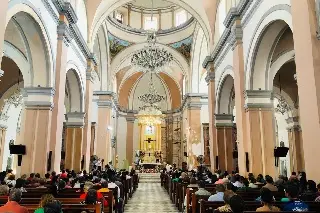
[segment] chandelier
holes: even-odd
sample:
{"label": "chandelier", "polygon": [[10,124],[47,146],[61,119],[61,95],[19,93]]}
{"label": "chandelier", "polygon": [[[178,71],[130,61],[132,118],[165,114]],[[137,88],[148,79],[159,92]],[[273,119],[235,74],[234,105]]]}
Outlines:
{"label": "chandelier", "polygon": [[138,123],[141,125],[152,126],[156,125],[160,125],[164,116],[160,110],[156,106],[148,105],[150,106],[146,105],[142,107],[141,108],[137,116],[138,118]]}
{"label": "chandelier", "polygon": [[138,100],[139,100],[152,106],[153,105],[156,103],[160,102],[166,99],[165,98],[165,97],[158,94],[155,87],[153,83],[152,77],[152,73],[150,73],[151,77],[150,76],[149,88],[149,92],[140,96],[138,96]]}
{"label": "chandelier", "polygon": [[287,103],[285,99],[281,96],[280,97],[278,100],[278,103],[275,109],[275,111],[282,114],[283,116],[286,112],[290,111],[290,107]]}
{"label": "chandelier", "polygon": [[[156,32],[154,31],[149,31],[147,34],[147,44],[143,49],[136,51],[133,55],[131,59],[131,65],[138,71],[145,72],[151,72],[158,73],[162,71],[166,67],[170,66],[172,61],[173,61],[173,57],[172,54],[167,51],[163,48],[159,48],[156,44]],[[151,22],[153,22],[153,0],[152,1],[152,7]]]}
{"label": "chandelier", "polygon": [[19,105],[20,107],[23,103],[23,97],[22,93],[20,89],[19,89],[15,91],[11,97],[5,100],[6,103],[14,105],[17,108]]}

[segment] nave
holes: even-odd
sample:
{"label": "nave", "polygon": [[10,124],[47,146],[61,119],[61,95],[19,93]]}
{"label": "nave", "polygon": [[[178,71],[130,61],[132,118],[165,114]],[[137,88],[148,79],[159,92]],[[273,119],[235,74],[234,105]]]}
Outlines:
{"label": "nave", "polygon": [[161,187],[160,180],[160,174],[140,174],[140,180],[139,186],[136,191],[133,195],[132,199],[129,200],[125,207],[125,211],[123,212],[129,213],[142,212],[151,213],[158,212],[156,213],[178,212],[177,208],[175,206],[171,201],[168,194],[165,189]]}

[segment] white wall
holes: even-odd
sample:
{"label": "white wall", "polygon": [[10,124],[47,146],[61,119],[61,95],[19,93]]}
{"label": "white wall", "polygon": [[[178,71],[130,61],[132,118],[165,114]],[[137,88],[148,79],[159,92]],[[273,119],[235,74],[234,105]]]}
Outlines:
{"label": "white wall", "polygon": [[118,126],[117,139],[117,143],[118,161],[118,168],[123,168],[123,163],[126,158],[126,145],[127,127],[127,122],[125,117],[119,117],[118,122],[119,122]]}

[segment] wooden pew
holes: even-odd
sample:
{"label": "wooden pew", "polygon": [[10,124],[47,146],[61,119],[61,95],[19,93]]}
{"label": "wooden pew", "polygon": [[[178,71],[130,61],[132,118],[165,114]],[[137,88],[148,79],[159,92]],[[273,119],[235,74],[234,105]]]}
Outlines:
{"label": "wooden pew", "polygon": [[192,207],[191,212],[194,213],[200,213],[200,202],[204,200],[205,201],[207,201],[210,196],[204,195],[195,195],[195,193],[192,194],[191,205],[191,209]]}
{"label": "wooden pew", "polygon": [[[84,211],[98,213],[102,212],[101,211],[101,204],[90,205],[82,204],[62,204],[62,208],[64,213],[78,213]],[[39,207],[38,205],[30,204],[29,205],[25,204],[27,205],[22,205],[28,209],[29,213],[34,213],[34,211]]]}

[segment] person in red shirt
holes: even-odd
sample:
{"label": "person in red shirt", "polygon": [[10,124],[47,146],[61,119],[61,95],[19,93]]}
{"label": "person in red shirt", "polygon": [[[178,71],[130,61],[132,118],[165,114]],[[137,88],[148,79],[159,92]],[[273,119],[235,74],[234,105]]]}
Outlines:
{"label": "person in red shirt", "polygon": [[64,170],[63,169],[61,175],[60,173],[60,178],[63,179],[67,178],[67,172]]}
{"label": "person in red shirt", "polygon": [[0,207],[0,213],[12,212],[17,213],[28,213],[28,209],[25,207],[19,205],[19,203],[21,199],[22,193],[20,189],[14,189],[16,188],[12,189],[9,196],[9,200],[4,206]]}
{"label": "person in red shirt", "polygon": [[104,207],[108,207],[108,201],[103,197],[102,193],[98,192],[97,191],[97,190],[90,188],[87,192],[83,193],[80,197],[80,199],[83,199],[85,204],[95,204],[99,202],[103,203]]}

